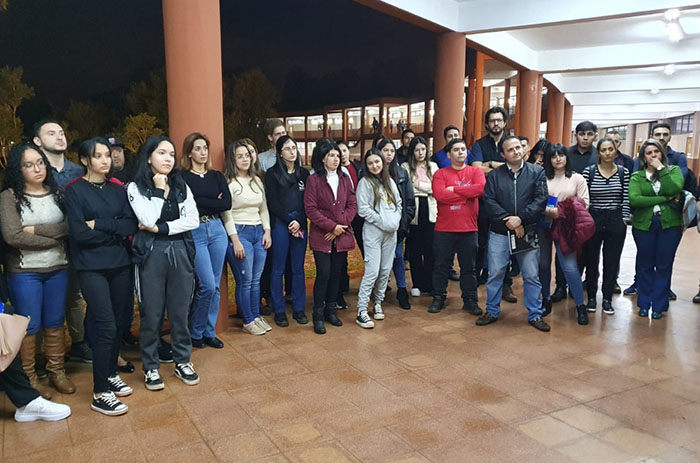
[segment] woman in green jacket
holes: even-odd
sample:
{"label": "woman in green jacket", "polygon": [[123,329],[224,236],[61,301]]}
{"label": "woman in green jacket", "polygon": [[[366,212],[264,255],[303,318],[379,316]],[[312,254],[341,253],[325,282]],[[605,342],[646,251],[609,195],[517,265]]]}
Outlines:
{"label": "woman in green jacket", "polygon": [[642,144],[639,153],[639,170],[631,176],[629,187],[629,201],[634,210],[632,222],[633,234],[637,247],[638,315],[647,318],[651,309],[653,319],[660,319],[667,310],[673,262],[682,235],[681,218],[683,177],[679,167],[668,164],[665,147],[658,140],[650,139]]}

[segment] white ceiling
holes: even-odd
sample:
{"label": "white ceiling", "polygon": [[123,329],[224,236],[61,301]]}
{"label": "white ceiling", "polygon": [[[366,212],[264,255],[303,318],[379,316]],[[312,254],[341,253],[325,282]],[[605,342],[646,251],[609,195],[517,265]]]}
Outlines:
{"label": "white ceiling", "polygon": [[[434,23],[446,29],[465,33],[468,40],[517,66],[542,72],[546,80],[563,92],[574,106],[574,122],[589,119],[603,126],[661,119],[700,110],[700,2],[676,0],[591,0],[572,2],[556,0],[434,0],[377,0]],[[678,43],[672,43],[665,34],[663,12],[670,8],[681,8],[680,22],[687,37]],[[676,64],[676,73],[669,77],[663,73],[663,65]],[[491,78],[496,78],[505,73],[506,69],[498,69]],[[652,89],[660,92],[651,94]]]}

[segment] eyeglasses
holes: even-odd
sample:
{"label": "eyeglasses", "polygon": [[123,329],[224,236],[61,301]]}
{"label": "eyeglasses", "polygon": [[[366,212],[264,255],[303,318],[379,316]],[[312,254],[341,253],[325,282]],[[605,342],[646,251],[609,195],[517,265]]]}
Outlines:
{"label": "eyeglasses", "polygon": [[32,170],[36,167],[41,168],[39,169],[46,167],[46,164],[43,159],[38,159],[35,163],[29,162],[25,162],[21,164],[22,168],[26,169],[27,170]]}
{"label": "eyeglasses", "polygon": [[492,119],[488,121],[488,123],[493,125],[505,123],[503,119]]}

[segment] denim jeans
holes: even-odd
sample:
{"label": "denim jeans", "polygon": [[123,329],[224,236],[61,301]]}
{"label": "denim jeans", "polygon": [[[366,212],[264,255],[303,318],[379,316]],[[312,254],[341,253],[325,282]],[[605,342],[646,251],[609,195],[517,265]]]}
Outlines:
{"label": "denim jeans", "polygon": [[[494,317],[498,317],[500,313],[500,305],[505,274],[508,268],[511,256],[510,252],[508,236],[496,233],[490,231],[488,239],[487,257],[488,261],[487,302],[486,311]],[[533,321],[542,317],[542,303],[539,298],[542,287],[539,280],[538,268],[540,260],[538,248],[516,254],[523,280],[524,294],[524,304],[528,311],[528,321]]]}
{"label": "denim jeans", "polygon": [[262,244],[264,232],[262,225],[236,225],[239,240],[244,248],[245,256],[242,260],[235,257],[232,246],[230,247],[233,258],[232,268],[236,284],[236,302],[243,318],[245,324],[252,322],[255,318],[260,317],[260,280],[266,260],[267,253]]}
{"label": "denim jeans", "polygon": [[403,253],[403,246],[404,242],[402,240],[397,242],[393,264],[393,272],[396,279],[397,288],[402,289],[406,289],[407,285],[406,280],[406,271],[404,258]]}
{"label": "denim jeans", "polygon": [[308,231],[303,229],[304,237],[300,238],[293,237],[288,231],[286,223],[277,219],[271,230],[272,240],[272,257],[270,286],[272,307],[276,313],[285,313],[285,301],[283,293],[283,277],[288,256],[289,256],[292,274],[292,306],[294,312],[303,312],[306,300],[305,285],[304,263],[308,236]]}
{"label": "denim jeans", "polygon": [[682,228],[676,227],[662,229],[660,217],[653,215],[650,231],[644,231],[633,228],[632,232],[637,248],[637,270],[636,274],[637,288],[637,305],[640,309],[651,310],[658,313],[667,311],[669,306],[669,296],[672,270],[676,252],[682,236]]}
{"label": "denim jeans", "polygon": [[[555,241],[556,253],[557,259],[561,265],[565,278],[577,306],[584,304],[583,295],[583,288],[580,271],[578,265],[576,252],[565,255],[561,252],[560,246]],[[548,238],[546,232],[541,229],[539,238],[540,248],[539,276],[542,288],[542,299],[550,299],[551,279],[552,247],[552,240]]]}
{"label": "denim jeans", "polygon": [[197,229],[192,230],[192,236],[195,244],[196,254],[194,264],[199,287],[195,296],[190,324],[190,334],[193,339],[202,339],[203,336],[210,338],[216,337],[215,327],[219,311],[220,293],[220,284],[223,267],[228,244],[228,238],[222,223],[220,219],[216,218],[206,222],[202,222]]}
{"label": "denim jeans", "polygon": [[36,334],[42,328],[53,328],[62,327],[64,323],[66,294],[68,281],[68,270],[57,270],[52,272],[42,273],[9,273],[8,278],[10,296],[17,314],[31,317],[27,330],[27,334]]}

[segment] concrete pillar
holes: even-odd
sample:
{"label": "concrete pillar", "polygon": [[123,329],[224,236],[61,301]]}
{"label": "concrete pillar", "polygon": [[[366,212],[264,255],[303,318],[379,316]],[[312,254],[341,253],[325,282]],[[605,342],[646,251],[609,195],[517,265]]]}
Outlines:
{"label": "concrete pillar", "polygon": [[[206,134],[210,141],[209,152],[215,168],[222,171],[224,162],[224,139],[220,19],[219,0],[203,0],[195,2],[183,0],[162,0],[168,104],[169,133],[175,144],[176,152],[183,155],[180,151],[185,137],[190,133],[196,131]],[[225,332],[228,328],[228,281],[226,269],[223,270],[220,292],[221,298],[219,314],[216,326],[217,332]]]}
{"label": "concrete pillar", "polygon": [[463,117],[462,106],[464,86],[466,51],[466,40],[464,34],[457,32],[446,32],[437,37],[435,85],[435,102],[433,128],[434,126],[434,149],[441,149],[445,144],[443,129],[449,125],[462,126]]}
{"label": "concrete pillar", "polygon": [[504,94],[504,98],[503,107],[508,114],[510,107],[510,102],[509,102],[511,94],[511,79],[505,79],[504,83],[505,85]]}
{"label": "concrete pillar", "polygon": [[568,100],[565,99],[564,110],[563,124],[562,137],[562,143],[566,146],[570,146],[572,143],[572,135],[573,107]]}
{"label": "concrete pillar", "polygon": [[519,81],[516,110],[519,115],[519,131],[515,134],[527,136],[531,140],[536,140],[539,133],[539,123],[540,117],[537,113],[538,103],[538,98],[541,99],[542,89],[540,83],[538,71],[520,71],[518,77]]}
{"label": "concrete pillar", "polygon": [[537,96],[537,101],[536,118],[537,128],[535,138],[536,140],[539,139],[540,129],[541,124],[542,120],[542,105],[543,97],[542,99],[543,81],[543,75],[539,73],[538,80],[538,84],[539,93]]}
{"label": "concrete pillar", "polygon": [[635,147],[635,139],[636,133],[635,128],[636,130],[635,124],[627,124],[626,129],[626,137],[621,146],[620,149],[623,153],[634,157],[635,153],[633,152]]}
{"label": "concrete pillar", "polygon": [[548,107],[547,110],[547,122],[546,139],[553,143],[562,143],[563,138],[562,136],[564,116],[564,106],[565,98],[563,93],[553,89],[549,89],[547,96]]}
{"label": "concrete pillar", "polygon": [[386,120],[385,119],[385,108],[384,103],[380,101],[379,108],[379,134],[384,134],[385,132],[385,125],[388,125]]}
{"label": "concrete pillar", "polygon": [[349,133],[348,128],[348,109],[343,109],[342,112],[342,139],[346,141],[348,141],[348,137]]}

